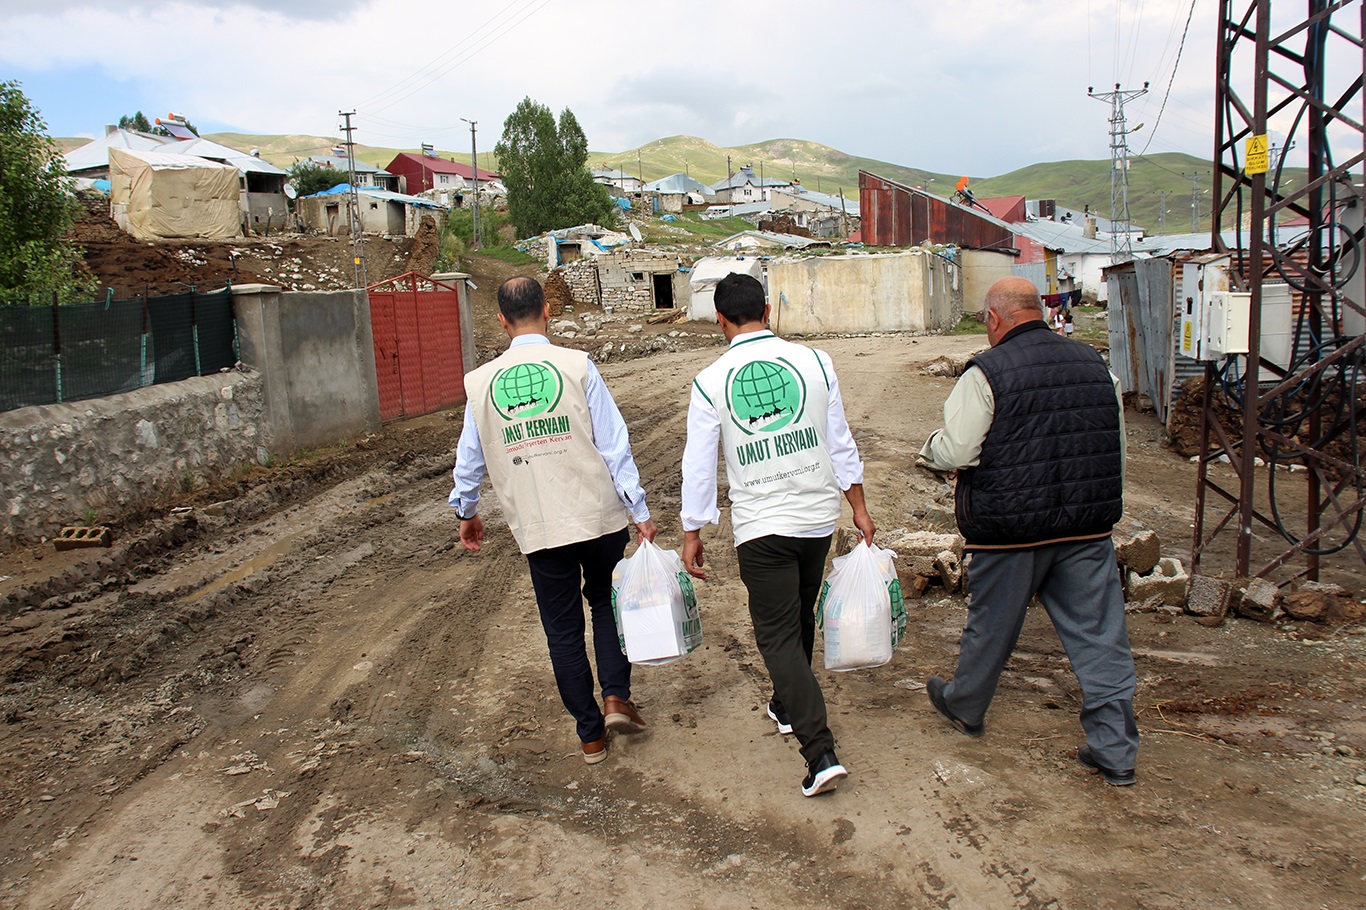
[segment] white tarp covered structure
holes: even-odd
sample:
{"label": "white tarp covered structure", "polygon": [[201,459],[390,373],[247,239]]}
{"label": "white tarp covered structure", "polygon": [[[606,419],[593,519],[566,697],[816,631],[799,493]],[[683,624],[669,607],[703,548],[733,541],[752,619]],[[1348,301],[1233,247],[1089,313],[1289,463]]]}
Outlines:
{"label": "white tarp covered structure", "polygon": [[109,147],[111,213],[121,228],[140,240],[183,238],[227,239],[241,235],[238,168],[196,157]]}
{"label": "white tarp covered structure", "polygon": [[690,320],[715,321],[714,291],[717,283],[728,274],[736,273],[749,275],[763,282],[762,262],[758,258],[735,257],[706,257],[697,261],[693,266],[689,281],[690,295],[687,314]]}

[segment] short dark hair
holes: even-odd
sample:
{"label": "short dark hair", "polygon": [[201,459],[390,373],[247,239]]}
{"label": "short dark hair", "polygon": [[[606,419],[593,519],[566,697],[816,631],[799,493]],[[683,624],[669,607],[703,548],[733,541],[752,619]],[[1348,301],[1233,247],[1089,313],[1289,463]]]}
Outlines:
{"label": "short dark hair", "polygon": [[725,317],[732,324],[741,325],[762,320],[766,301],[765,291],[760,282],[752,276],[738,273],[730,273],[718,282],[714,294],[714,303],[716,311]]}
{"label": "short dark hair", "polygon": [[521,276],[515,276],[502,283],[497,292],[497,300],[500,311],[508,323],[515,325],[540,316],[545,306],[545,296],[540,284],[532,278]]}

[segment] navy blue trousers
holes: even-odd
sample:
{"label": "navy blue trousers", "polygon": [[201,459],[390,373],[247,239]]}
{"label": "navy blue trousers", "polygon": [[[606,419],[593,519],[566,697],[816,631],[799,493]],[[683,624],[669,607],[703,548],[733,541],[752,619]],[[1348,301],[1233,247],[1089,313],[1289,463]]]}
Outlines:
{"label": "navy blue trousers", "polygon": [[585,743],[597,741],[604,733],[604,717],[597,697],[585,642],[586,627],[583,603],[587,599],[592,622],[597,673],[603,696],[612,695],[629,700],[631,665],[622,652],[611,603],[611,573],[630,539],[627,528],[598,538],[528,553],[527,559],[559,694],[566,709],[574,717],[579,738]]}

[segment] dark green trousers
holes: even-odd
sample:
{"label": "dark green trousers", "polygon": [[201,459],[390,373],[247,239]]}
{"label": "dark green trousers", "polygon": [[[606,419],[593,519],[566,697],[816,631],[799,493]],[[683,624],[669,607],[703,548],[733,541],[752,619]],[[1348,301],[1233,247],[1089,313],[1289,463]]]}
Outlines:
{"label": "dark green trousers", "polygon": [[744,542],[737,547],[740,574],[749,594],[749,607],[757,645],[772,681],[776,700],[787,711],[803,756],[809,762],[834,748],[834,739],[829,729],[824,696],[811,668],[815,631],[815,609],[823,578],[825,561],[832,537],[800,538],[771,535]]}

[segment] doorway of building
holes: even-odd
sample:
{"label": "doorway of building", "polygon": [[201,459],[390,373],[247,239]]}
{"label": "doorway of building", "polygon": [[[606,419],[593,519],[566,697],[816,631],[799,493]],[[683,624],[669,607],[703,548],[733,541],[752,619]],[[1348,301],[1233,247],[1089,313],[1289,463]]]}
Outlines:
{"label": "doorway of building", "polygon": [[656,273],[652,275],[655,305],[655,309],[671,309],[675,307],[673,290],[672,273]]}

